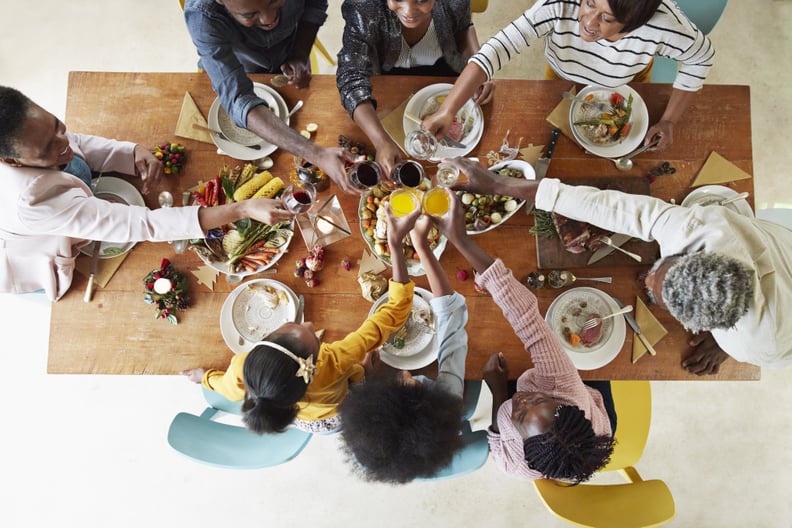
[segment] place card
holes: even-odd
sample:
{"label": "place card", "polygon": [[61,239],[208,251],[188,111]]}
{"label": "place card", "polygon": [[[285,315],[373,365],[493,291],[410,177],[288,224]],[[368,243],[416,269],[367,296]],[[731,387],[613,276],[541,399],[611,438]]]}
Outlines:
{"label": "place card", "polygon": [[412,95],[404,100],[401,104],[386,115],[380,120],[384,129],[391,137],[398,146],[403,149],[405,138],[404,126],[403,122],[404,114],[407,104],[412,96]]}
{"label": "place card", "polygon": [[208,265],[203,265],[196,270],[192,270],[191,273],[198,279],[198,283],[204,285],[213,291],[215,282],[219,274],[217,270]]}
{"label": "place card", "polygon": [[197,124],[203,127],[208,127],[208,124],[189,92],[185,92],[179,116],[177,122],[174,135],[213,144],[210,134],[206,131],[193,129],[192,125]]}
{"label": "place card", "polygon": [[533,144],[529,144],[528,146],[519,150],[520,154],[525,161],[533,166],[539,158],[543,151],[545,146],[543,145],[534,146]]}
{"label": "place card", "polygon": [[695,187],[703,185],[718,184],[726,183],[738,180],[752,178],[752,176],[735,165],[713,150],[690,187]]}

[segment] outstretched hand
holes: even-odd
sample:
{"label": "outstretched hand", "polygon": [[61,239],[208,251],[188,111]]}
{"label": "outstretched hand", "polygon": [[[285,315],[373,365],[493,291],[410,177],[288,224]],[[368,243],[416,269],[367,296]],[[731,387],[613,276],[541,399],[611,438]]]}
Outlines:
{"label": "outstretched hand", "polygon": [[699,375],[717,374],[721,363],[729,357],[727,353],[721,349],[710,332],[704,332],[694,335],[689,341],[689,345],[694,348],[693,353],[683,360],[682,365],[688,372]]}
{"label": "outstretched hand", "polygon": [[647,150],[652,151],[660,152],[669,148],[673,143],[673,133],[674,125],[672,122],[665,120],[661,120],[650,127],[647,132],[643,144],[647,145],[656,139],[660,139],[657,145]]}
{"label": "outstretched hand", "polygon": [[483,378],[493,394],[500,393],[505,397],[505,391],[508,385],[508,380],[509,368],[505,357],[502,352],[498,352],[491,355],[484,367],[483,372]]}
{"label": "outstretched hand", "polygon": [[299,89],[307,88],[312,78],[312,75],[309,62],[303,60],[293,59],[289,59],[281,65],[281,72],[289,79],[289,83]]}
{"label": "outstretched hand", "polygon": [[137,175],[139,175],[143,183],[142,190],[143,194],[147,194],[156,187],[163,175],[163,163],[158,159],[147,149],[140,145],[135,145],[134,152],[134,162]]}
{"label": "outstretched hand", "polygon": [[466,230],[466,225],[464,208],[455,193],[451,192],[449,213],[440,217],[434,219],[440,231],[455,245],[467,235]]}
{"label": "outstretched hand", "polygon": [[257,198],[246,201],[245,205],[249,208],[247,216],[265,224],[274,225],[280,222],[290,221],[293,216],[290,212],[285,209],[280,199]]}
{"label": "outstretched hand", "polygon": [[181,374],[187,377],[191,381],[195,383],[201,383],[206,370],[202,368],[191,368],[193,369],[188,369],[181,371]]}
{"label": "outstretched hand", "polygon": [[352,194],[363,194],[364,191],[354,187],[347,176],[346,166],[354,164],[354,156],[346,149],[339,147],[327,147],[321,149],[321,152],[315,164],[320,167],[331,180],[335,182],[345,193]]}

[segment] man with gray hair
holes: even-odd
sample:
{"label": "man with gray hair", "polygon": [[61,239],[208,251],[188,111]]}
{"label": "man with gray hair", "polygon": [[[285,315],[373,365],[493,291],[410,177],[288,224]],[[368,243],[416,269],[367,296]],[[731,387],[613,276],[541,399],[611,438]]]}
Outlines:
{"label": "man with gray hair", "polygon": [[661,257],[648,273],[645,282],[649,296],[695,334],[690,341],[693,351],[682,363],[682,367],[695,374],[715,374],[727,356],[763,367],[776,368],[792,365],[792,320],[781,315],[792,312],[792,231],[778,224],[740,215],[724,207],[706,206],[681,207],[656,198],[588,187],[567,185],[554,178],[536,181],[502,177],[469,160],[458,158],[453,163],[469,176],[470,182],[460,188],[512,196],[535,202],[537,209],[549,211],[608,230],[626,234],[648,241],[656,240],[660,247]]}

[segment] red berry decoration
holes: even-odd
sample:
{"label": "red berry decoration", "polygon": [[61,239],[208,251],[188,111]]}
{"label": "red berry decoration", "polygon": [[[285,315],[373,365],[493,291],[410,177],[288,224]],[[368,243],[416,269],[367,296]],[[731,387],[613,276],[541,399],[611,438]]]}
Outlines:
{"label": "red berry decoration", "polygon": [[467,270],[461,268],[457,268],[456,276],[458,280],[462,281],[466,281],[469,277]]}
{"label": "red berry decoration", "polygon": [[181,144],[169,142],[164,142],[154,148],[152,153],[155,157],[163,162],[164,167],[163,172],[166,174],[176,174],[180,172],[186,158],[185,147]]}
{"label": "red berry decoration", "polygon": [[351,262],[347,259],[342,259],[340,264],[342,268],[346,271],[350,271],[351,269]]}
{"label": "red berry decoration", "polygon": [[319,284],[319,280],[315,278],[311,278],[311,279],[305,281],[307,286],[311,288],[317,287]]}

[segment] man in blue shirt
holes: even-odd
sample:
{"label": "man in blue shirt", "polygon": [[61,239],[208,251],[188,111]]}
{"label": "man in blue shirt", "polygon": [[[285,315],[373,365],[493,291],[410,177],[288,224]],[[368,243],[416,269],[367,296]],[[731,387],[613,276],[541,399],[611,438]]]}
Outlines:
{"label": "man in blue shirt", "polygon": [[207,72],[222,106],[237,125],[255,133],[269,142],[307,160],[323,169],[325,173],[346,191],[353,191],[345,175],[344,160],[349,158],[343,149],[319,147],[289,127],[268,108],[266,102],[255,94],[248,73],[282,73],[289,78],[289,82],[301,88],[308,86],[311,77],[309,54],[319,28],[327,18],[328,0],[185,0],[184,11],[187,27],[199,55],[199,66]]}

